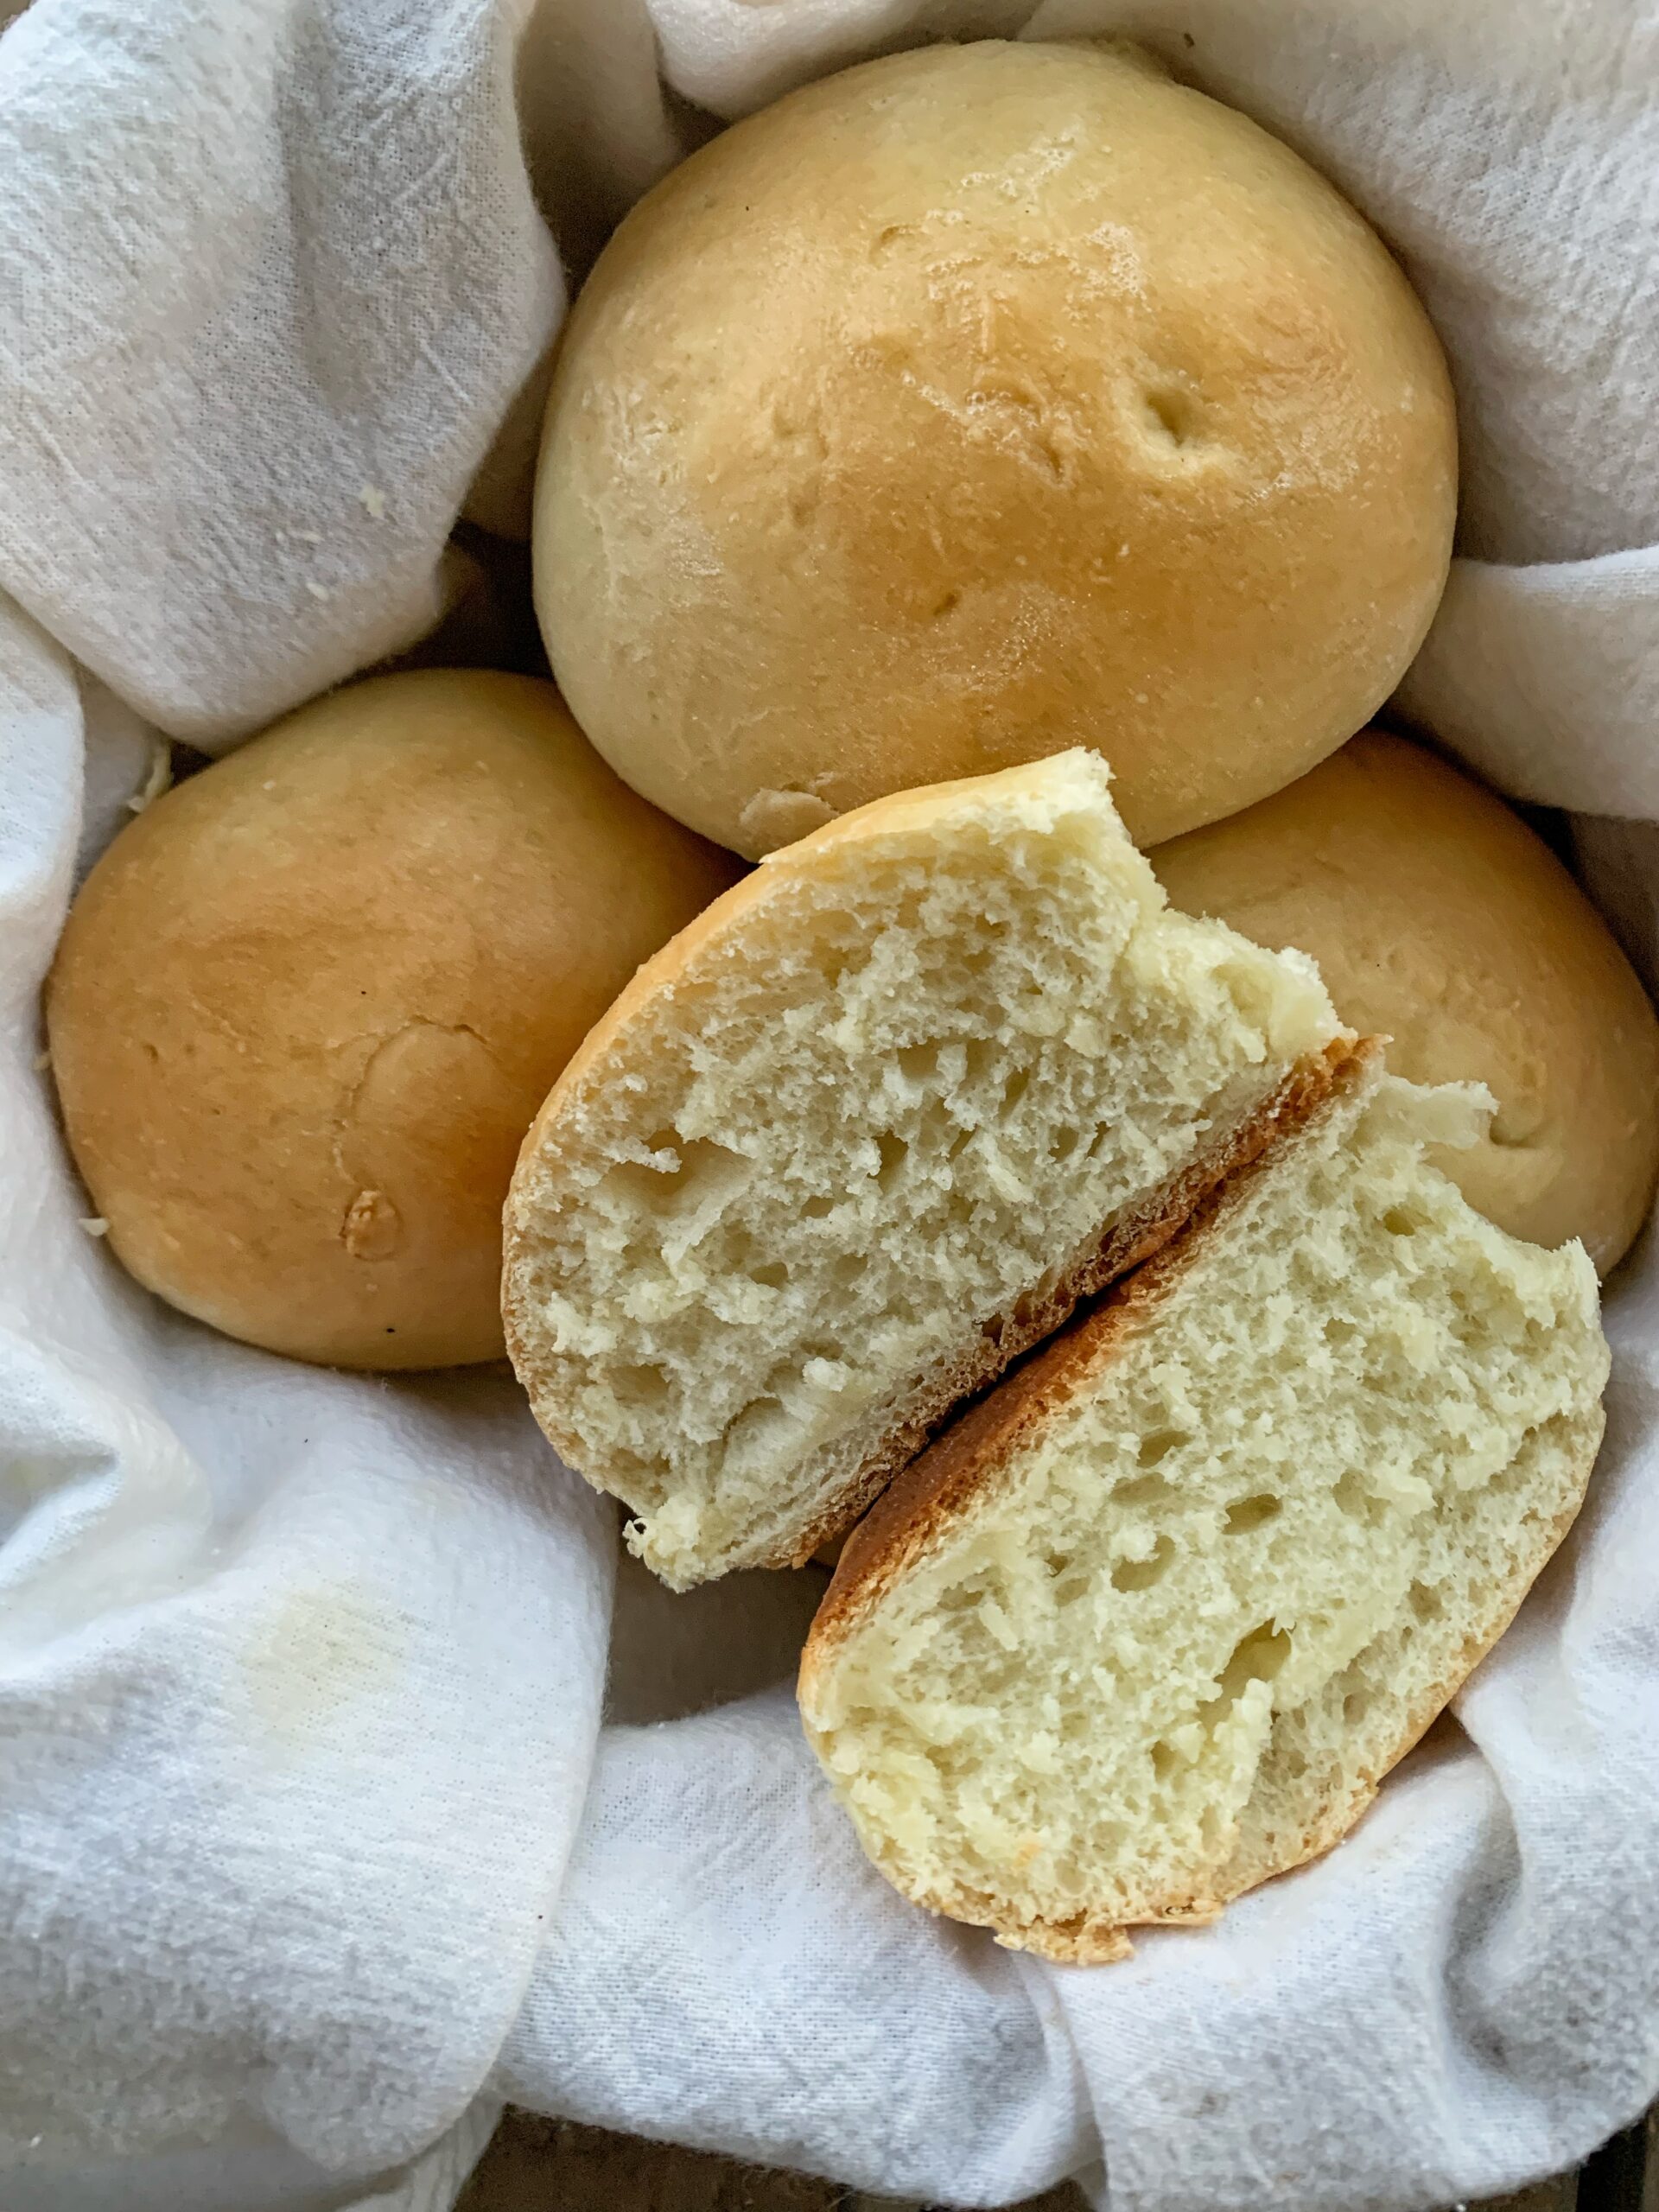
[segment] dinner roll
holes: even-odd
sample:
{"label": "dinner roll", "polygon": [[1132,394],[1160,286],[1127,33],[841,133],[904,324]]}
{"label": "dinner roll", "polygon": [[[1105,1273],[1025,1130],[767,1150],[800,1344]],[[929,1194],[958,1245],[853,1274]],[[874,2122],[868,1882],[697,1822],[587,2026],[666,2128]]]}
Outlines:
{"label": "dinner roll", "polygon": [[1426,1143],[1478,1109],[1384,1076],[1375,1044],[1333,1069],[1327,1093],[1116,1294],[985,1400],[906,1473],[851,1538],[804,1652],[799,1694],[807,1732],[874,1861],[908,1897],[1055,1959],[1121,1958],[1135,1925],[1210,1921],[1231,1897],[1338,1842],[1511,1617],[1578,1510],[1599,1440],[1607,1362],[1592,1268],[1580,1247],[1547,1254],[1484,1221],[1423,1156]]}
{"label": "dinner roll", "polygon": [[1300,948],[1316,959],[1339,1013],[1358,1030],[1390,1035],[1390,1065],[1419,1083],[1479,1079],[1499,1102],[1489,1134],[1471,1150],[1439,1159],[1474,1205],[1511,1232],[1549,1247],[1578,1236],[1604,1274],[1625,1251],[1645,1218],[1659,1169],[1659,1022],[1637,979],[1599,915],[1548,848],[1498,799],[1421,747],[1399,737],[1368,731],[1292,787],[1237,817],[1157,849],[1152,863],[1176,906],[1222,918],[1260,944]]}
{"label": "dinner roll", "polygon": [[953,1407],[1060,1323],[1075,1303],[1172,1235],[1205,1187],[1260,1144],[1337,1037],[1338,1026],[1312,963],[1172,912],[1114,811],[1099,758],[1081,749],[995,775],[878,801],[772,857],[646,966],[574,1057],[527,1136],[508,1202],[504,1292],[510,1351],[539,1421],[567,1464],[633,1508],[632,1545],[662,1579],[680,1588],[741,1567],[797,1564],[849,1523]]}
{"label": "dinner roll", "polygon": [[808,86],[727,131],[671,173],[621,225],[575,306],[550,399],[535,518],[537,603],[555,671],[580,723],[634,788],[715,839],[757,855],[879,794],[988,770],[1086,743],[1110,759],[1119,811],[1142,845],[1228,814],[1286,784],[1344,741],[1391,690],[1425,633],[1447,569],[1456,493],[1453,407],[1438,341],[1401,273],[1366,223],[1294,153],[1248,121],[1123,49],[987,41],[884,58]]}
{"label": "dinner roll", "polygon": [[734,877],[736,864],[639,800],[593,754],[550,686],[524,677],[429,671],[373,679],[315,702],[147,808],[111,844],[74,902],[48,988],[49,1046],[70,1145],[114,1251],[138,1280],[186,1312],[246,1341],[304,1359],[358,1368],[420,1368],[499,1356],[500,1211],[518,1142],[550,1082],[635,966]]}

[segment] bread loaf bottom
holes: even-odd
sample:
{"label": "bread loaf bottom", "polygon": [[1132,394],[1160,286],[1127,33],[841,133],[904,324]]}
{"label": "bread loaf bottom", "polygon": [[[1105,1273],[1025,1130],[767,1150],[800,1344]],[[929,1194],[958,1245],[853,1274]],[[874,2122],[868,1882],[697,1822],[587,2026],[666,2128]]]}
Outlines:
{"label": "bread loaf bottom", "polygon": [[1296,1128],[1232,1180],[1156,1258],[957,1424],[900,1479],[849,1541],[805,1649],[798,1687],[806,1730],[874,1862],[906,1896],[1051,1957],[1090,1961],[1124,1955],[1129,1926],[1211,1919],[1228,1899],[1338,1841],[1503,1628],[1575,1515],[1600,1437],[1606,1362],[1592,1266],[1577,1244],[1551,1254],[1514,1240],[1478,1216],[1421,1153],[1478,1118],[1469,1092],[1426,1092],[1385,1075],[1374,1044],[1346,1058]]}

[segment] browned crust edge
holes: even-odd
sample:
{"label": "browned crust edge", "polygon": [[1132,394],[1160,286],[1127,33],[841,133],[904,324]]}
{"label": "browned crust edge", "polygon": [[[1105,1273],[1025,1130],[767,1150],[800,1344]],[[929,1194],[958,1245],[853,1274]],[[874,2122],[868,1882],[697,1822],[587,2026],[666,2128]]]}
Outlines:
{"label": "browned crust edge", "polygon": [[[1358,1048],[1346,1035],[1296,1065],[1266,1101],[1132,1213],[1117,1218],[1065,1263],[1046,1286],[985,1325],[973,1346],[904,1388],[874,1450],[866,1454],[817,1516],[787,1544],[746,1563],[766,1567],[798,1567],[850,1530],[868,1512],[872,1522],[932,1438],[957,1409],[1000,1382],[1024,1355],[1062,1330],[1078,1307],[1152,1258],[1285,1132],[1300,1126],[1341,1082],[1341,1071]],[[863,1529],[848,1540],[850,1554]],[[834,1581],[824,1606],[835,1599]]]}
{"label": "browned crust edge", "polygon": [[[976,1491],[995,1478],[1029,1433],[1089,1381],[1126,1332],[1139,1328],[1184,1268],[1190,1240],[1247,1182],[1270,1147],[1301,1129],[1332,1099],[1376,1078],[1383,1057],[1380,1040],[1342,1038],[1296,1065],[1273,1096],[1244,1122],[1070,1269],[1033,1315],[1033,1325],[1015,1325],[934,1418],[1002,1375],[1019,1355],[1049,1337],[1041,1351],[961,1415],[918,1457],[893,1463],[904,1469],[849,1538],[810,1631],[802,1662],[802,1681],[819,1656],[842,1638]],[[826,1518],[808,1533],[800,1560],[842,1531]],[[1103,1292],[1108,1294],[1081,1316],[1074,1309]]]}

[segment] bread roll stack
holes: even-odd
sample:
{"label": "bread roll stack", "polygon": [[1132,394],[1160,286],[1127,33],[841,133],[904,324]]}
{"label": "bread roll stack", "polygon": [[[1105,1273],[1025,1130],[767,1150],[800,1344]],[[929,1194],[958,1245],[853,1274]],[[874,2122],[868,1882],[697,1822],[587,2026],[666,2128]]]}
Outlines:
{"label": "bread roll stack", "polygon": [[1452,397],[1434,333],[1376,233],[1289,149],[1126,48],[985,41],[891,56],[808,86],[721,135],[648,194],[603,251],[566,330],[548,405],[533,530],[537,613],[561,689],[510,675],[405,672],[322,699],[153,804],[104,856],[75,904],[49,984],[48,1024],[67,1136],[115,1255],[174,1306],[253,1344],[344,1367],[408,1369],[511,1356],[544,1432],[570,1467],[626,1505],[634,1549],[675,1590],[746,1567],[797,1564],[858,1522],[808,1641],[798,1685],[805,1729],[874,1861],[908,1897],[1058,1960],[1122,1957],[1135,1926],[1190,1924],[1338,1840],[1503,1627],[1578,1510],[1602,1429],[1597,1279],[1635,1236],[1659,1171],[1659,1024],[1609,937],[1547,849],[1494,799],[1416,747],[1359,728],[1391,693],[1430,623],[1450,561],[1457,481]]}
{"label": "bread roll stack", "polygon": [[1456,436],[1446,371],[1424,315],[1376,236],[1285,146],[1122,48],[981,41],[892,56],[806,87],[722,134],[649,194],[607,247],[571,318],[549,404],[534,528],[537,612],[556,674],[594,745],[639,792],[762,866],[651,963],[573,1058],[529,1134],[508,1202],[508,1342],[540,1421],[565,1459],[630,1506],[635,1548],[672,1586],[803,1557],[889,1488],[849,1541],[799,1678],[806,1730],[874,1861],[908,1897],[1058,1959],[1121,1957],[1134,1925],[1190,1923],[1338,1840],[1503,1626],[1578,1509],[1601,1429],[1596,1274],[1629,1243],[1659,1165],[1659,1030],[1611,942],[1544,848],[1494,801],[1401,740],[1350,737],[1390,694],[1430,622],[1452,554]]}

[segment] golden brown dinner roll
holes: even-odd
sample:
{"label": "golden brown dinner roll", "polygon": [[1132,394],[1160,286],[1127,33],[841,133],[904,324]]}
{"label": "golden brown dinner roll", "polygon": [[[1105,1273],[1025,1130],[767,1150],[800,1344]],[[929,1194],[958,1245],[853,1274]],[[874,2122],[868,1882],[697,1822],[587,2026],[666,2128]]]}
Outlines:
{"label": "golden brown dinner roll", "polygon": [[70,1144],[115,1252],[140,1281],[181,1309],[238,1338],[300,1357],[351,1367],[412,1368],[486,1360],[499,1354],[500,1209],[523,1132],[568,1056],[639,963],[735,877],[738,865],[645,805],[595,757],[548,683],[497,673],[429,671],[373,679],[318,701],[158,800],[121,834],[91,874],[71,913],[48,989],[49,1042]]}
{"label": "golden brown dinner roll", "polygon": [[1510,1232],[1550,1247],[1577,1236],[1604,1273],[1625,1252],[1646,1215],[1659,1169],[1659,1024],[1639,982],[1600,918],[1544,843],[1496,798],[1417,744],[1369,731],[1291,787],[1234,818],[1160,847],[1149,857],[1175,905],[1217,918],[1269,948],[1297,947],[1316,958],[1339,1014],[1359,1031],[1391,1035],[1390,1065],[1421,1084],[1479,1078],[1499,1103],[1489,1135],[1471,1149],[1434,1155],[1474,1205]]}
{"label": "golden brown dinner roll", "polygon": [[1085,742],[1109,757],[1119,811],[1143,845],[1230,813],[1289,782],[1347,738],[1391,690],[1427,629],[1448,565],[1455,496],[1454,414],[1439,344],[1402,276],[1364,221],[1296,156],[1249,122],[1122,49],[987,41],[888,57],[806,87],[726,132],[672,173],[621,225],[575,305],[550,400],[535,519],[537,607],[555,670],[580,723],[629,783],[684,822],[757,855],[877,795],[1012,765]]}

